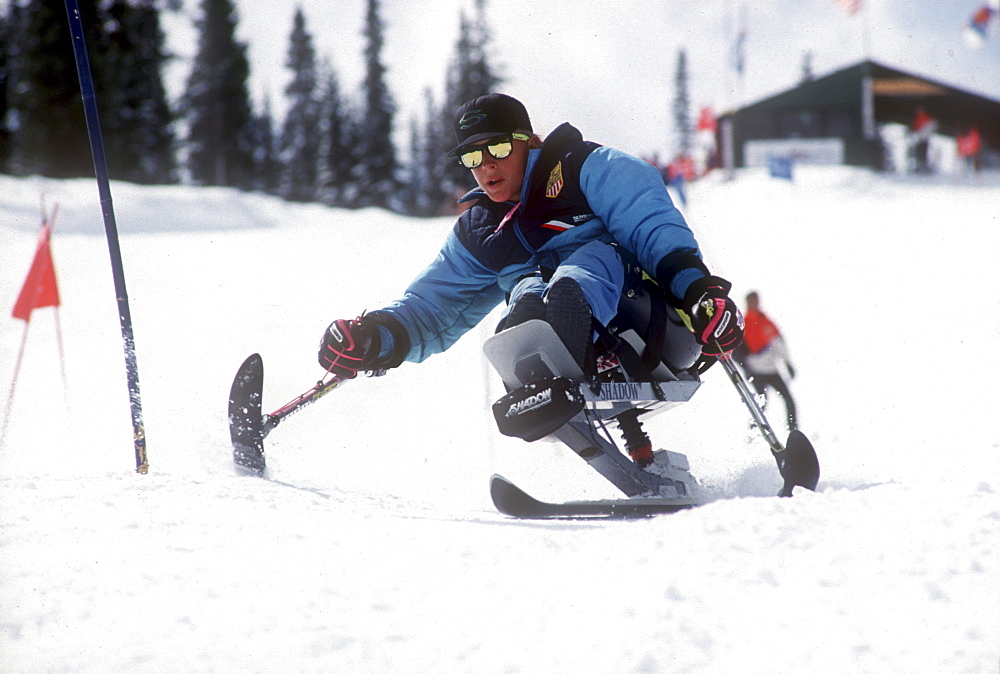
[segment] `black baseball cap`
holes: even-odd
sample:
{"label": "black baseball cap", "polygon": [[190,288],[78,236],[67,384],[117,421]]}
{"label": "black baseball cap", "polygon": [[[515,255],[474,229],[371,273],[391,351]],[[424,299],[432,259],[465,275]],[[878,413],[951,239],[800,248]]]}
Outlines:
{"label": "black baseball cap", "polygon": [[513,97],[498,93],[492,93],[471,100],[462,105],[455,114],[454,127],[459,144],[449,153],[449,157],[456,157],[461,150],[470,144],[519,131],[532,131],[530,120],[524,105]]}

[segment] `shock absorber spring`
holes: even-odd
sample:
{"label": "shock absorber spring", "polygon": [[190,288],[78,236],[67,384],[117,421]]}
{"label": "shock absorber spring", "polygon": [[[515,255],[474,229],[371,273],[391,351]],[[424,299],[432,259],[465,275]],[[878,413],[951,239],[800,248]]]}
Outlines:
{"label": "shock absorber spring", "polygon": [[633,461],[640,467],[649,466],[653,461],[652,443],[650,437],[642,428],[642,424],[638,419],[641,412],[633,409],[619,414],[616,418],[625,443],[625,447]]}

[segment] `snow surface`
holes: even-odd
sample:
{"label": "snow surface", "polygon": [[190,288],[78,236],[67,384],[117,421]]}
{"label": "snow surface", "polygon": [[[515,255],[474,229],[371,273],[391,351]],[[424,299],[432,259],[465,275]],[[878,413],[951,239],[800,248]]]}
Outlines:
{"label": "snow surface", "polygon": [[[823,471],[819,492],[774,499],[780,481],[766,445],[748,429],[747,414],[720,367],[712,369],[692,402],[647,424],[658,445],[685,453],[713,502],[695,510],[649,520],[521,522],[497,514],[488,499],[488,478],[497,471],[544,499],[614,496],[614,490],[567,449],[501,438],[494,429],[487,405],[502,392],[479,352],[493,318],[445,354],[379,378],[354,381],[283,423],[266,441],[273,482],[233,475],[226,417],[228,389],[243,358],[259,351],[265,360],[264,411],[279,407],[319,379],[315,348],[328,321],[385,305],[432,259],[452,219],[413,220],[376,210],[351,212],[222,189],[112,185],[136,337],[150,473],[135,474],[121,339],[96,184],[87,180],[0,179],[0,306],[8,317],[34,251],[41,197],[59,207],[52,247],[64,305],[34,312],[0,459],[0,669],[7,671],[394,671],[535,672],[815,671],[996,672],[1000,664],[1000,432],[997,425],[1000,321],[1000,180],[997,176],[904,178],[845,168],[800,167],[792,184],[748,170],[729,183],[714,177],[690,187],[686,214],[714,271],[733,280],[737,297],[754,288],[785,334],[800,374],[793,383],[803,428],[819,451]],[[23,321],[0,318],[0,390],[6,398],[24,331]],[[57,334],[62,334],[66,376],[61,372]]]}

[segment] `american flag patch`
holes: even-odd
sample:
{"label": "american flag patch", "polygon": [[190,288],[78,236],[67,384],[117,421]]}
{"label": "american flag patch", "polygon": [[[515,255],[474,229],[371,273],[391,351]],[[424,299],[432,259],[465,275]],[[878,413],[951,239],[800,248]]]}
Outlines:
{"label": "american flag patch", "polygon": [[561,161],[555,165],[548,178],[545,193],[545,197],[554,198],[558,196],[564,184],[562,173]]}
{"label": "american flag patch", "polygon": [[596,359],[597,373],[600,374],[618,367],[620,367],[620,363],[617,357],[613,354],[601,354]]}

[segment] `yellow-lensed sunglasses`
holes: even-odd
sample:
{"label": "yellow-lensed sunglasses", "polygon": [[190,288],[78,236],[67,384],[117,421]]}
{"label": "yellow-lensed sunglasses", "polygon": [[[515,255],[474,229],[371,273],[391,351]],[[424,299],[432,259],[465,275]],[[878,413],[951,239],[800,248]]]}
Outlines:
{"label": "yellow-lensed sunglasses", "polygon": [[513,133],[506,136],[502,136],[483,146],[472,146],[460,152],[458,159],[463,166],[469,169],[474,169],[482,165],[484,159],[483,148],[495,159],[505,159],[513,152],[513,140],[527,141],[531,137],[525,134]]}

